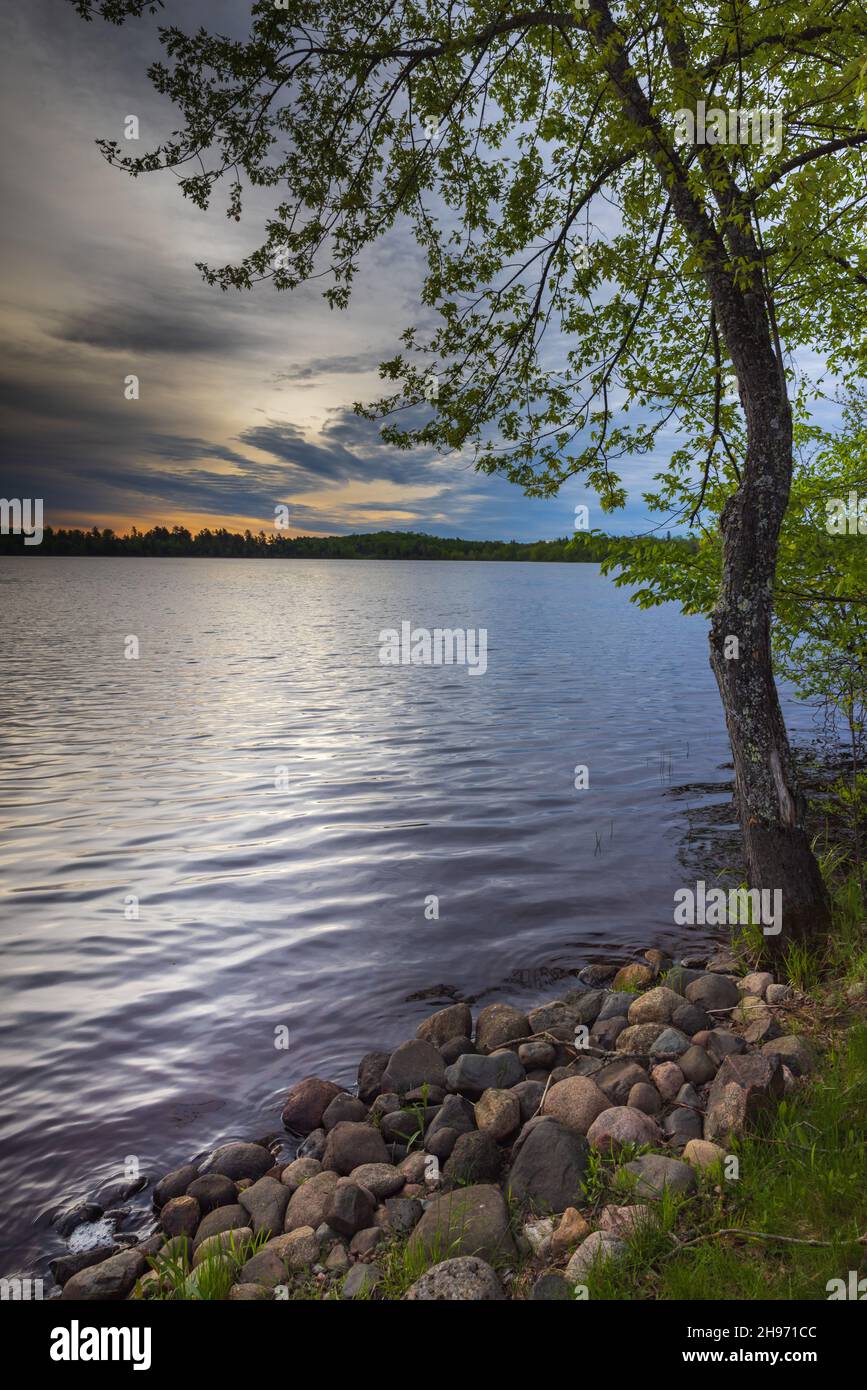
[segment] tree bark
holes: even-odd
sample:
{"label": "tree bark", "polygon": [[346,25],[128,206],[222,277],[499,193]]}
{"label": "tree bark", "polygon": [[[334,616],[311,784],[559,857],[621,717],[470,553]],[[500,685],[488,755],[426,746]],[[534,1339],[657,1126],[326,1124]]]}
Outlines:
{"label": "tree bark", "polygon": [[[781,956],[791,942],[816,940],[828,931],[831,913],[824,883],[804,825],[805,801],[799,789],[774,677],[771,654],[771,620],[778,539],[789,496],[793,464],[791,408],[777,362],[768,342],[734,353],[747,425],[747,451],[742,485],[725,506],[721,520],[723,539],[723,578],[710,629],[711,664],[720,690],[734,761],[736,802],[743,833],[749,887],[782,892],[782,928],[778,935],[765,935],[767,956]],[[737,637],[737,657],[729,640]]]}

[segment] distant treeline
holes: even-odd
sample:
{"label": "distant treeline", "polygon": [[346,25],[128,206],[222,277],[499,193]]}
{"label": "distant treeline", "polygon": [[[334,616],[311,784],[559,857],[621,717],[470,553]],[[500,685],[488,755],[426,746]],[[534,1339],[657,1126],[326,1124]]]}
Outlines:
{"label": "distant treeline", "polygon": [[[204,529],[194,534],[182,526],[158,526],[144,532],[134,529],[122,536],[109,529],[57,529],[45,526],[41,545],[25,545],[23,535],[0,535],[0,554],[51,555],[113,555],[118,556],[298,559],[460,560],[505,561],[599,562],[609,554],[612,544],[605,535],[577,533],[576,537],[526,543],[437,537],[421,533],[388,531],[340,536],[304,536],[290,538],[277,533],[235,533],[222,528],[216,530]],[[669,544],[688,545],[686,540],[669,540]]]}

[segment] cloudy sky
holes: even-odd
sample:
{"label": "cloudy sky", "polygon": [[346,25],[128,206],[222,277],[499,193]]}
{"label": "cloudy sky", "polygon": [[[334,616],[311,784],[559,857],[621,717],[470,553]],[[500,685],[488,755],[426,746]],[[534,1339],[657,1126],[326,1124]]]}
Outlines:
{"label": "cloudy sky", "polygon": [[[632,532],[650,526],[639,492],[663,460],[646,458],[624,473],[631,490],[630,506],[616,518],[604,518],[580,482],[569,483],[557,500],[531,501],[505,480],[476,474],[466,460],[402,454],[381,444],[376,427],[354,416],[351,403],[379,395],[378,362],[396,354],[401,329],[420,320],[421,261],[407,232],[398,229],[366,257],[349,312],[332,312],[314,287],[279,295],[266,286],[247,294],[226,294],[203,283],[193,263],[231,261],[259,243],[260,218],[228,221],[218,200],[206,215],[181,198],[172,173],[133,179],[105,165],[94,143],[98,136],[122,140],[124,117],[139,115],[143,151],[173,127],[173,109],[153,92],[144,72],[159,49],[154,18],[119,27],[81,21],[66,0],[31,0],[5,7],[2,19],[4,152],[3,182],[5,278],[0,389],[5,419],[2,495],[44,497],[46,523],[58,525],[186,524],[270,529],[277,503],[290,506],[291,530],[323,533],[398,527],[454,536],[532,539],[567,534],[577,502],[591,505],[591,525]],[[250,10],[244,0],[169,0],[167,14],[188,29],[237,30]],[[140,377],[140,400],[124,400],[124,378]]]}

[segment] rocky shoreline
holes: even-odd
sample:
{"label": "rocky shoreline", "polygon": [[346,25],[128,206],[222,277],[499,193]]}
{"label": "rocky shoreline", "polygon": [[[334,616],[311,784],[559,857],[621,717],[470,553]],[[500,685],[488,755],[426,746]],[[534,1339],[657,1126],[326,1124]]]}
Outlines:
{"label": "rocky shoreline", "polygon": [[[289,1163],[275,1162],[275,1139],[231,1143],[166,1175],[153,1189],[156,1228],[142,1240],[121,1237],[55,1259],[51,1270],[65,1300],[220,1297],[233,1301],[285,1298],[403,1298],[409,1300],[571,1299],[585,1297],[587,1271],[624,1256],[626,1238],[667,1193],[684,1199],[733,1176],[729,1144],[814,1069],[812,1046],[784,1026],[798,1004],[793,990],[765,971],[745,972],[732,954],[685,958],[676,964],[652,948],[639,961],[586,966],[565,996],[528,1011],[503,1003],[486,1005],[474,1021],[469,1003],[454,1003],[422,1021],[414,1037],[388,1052],[370,1052],[360,1060],[355,1094],[327,1079],[307,1076],[290,1089],[281,1113],[284,1126],[301,1144]],[[54,1226],[74,1240],[77,1225],[111,1218],[97,1200],[59,1214]],[[615,1169],[617,1202],[594,1200],[594,1171]]]}

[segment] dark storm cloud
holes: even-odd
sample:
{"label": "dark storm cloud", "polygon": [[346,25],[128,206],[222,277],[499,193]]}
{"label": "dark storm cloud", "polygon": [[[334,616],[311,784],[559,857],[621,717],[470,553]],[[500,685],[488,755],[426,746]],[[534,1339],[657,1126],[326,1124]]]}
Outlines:
{"label": "dark storm cloud", "polygon": [[211,355],[236,354],[256,343],[257,335],[252,324],[249,330],[243,320],[243,308],[228,308],[230,301],[215,301],[213,293],[207,298],[188,296],[181,303],[174,295],[170,302],[165,295],[143,285],[135,297],[127,293],[123,301],[108,301],[69,315],[57,326],[56,337],[62,341],[116,352],[154,354],[188,354]]}
{"label": "dark storm cloud", "polygon": [[376,371],[380,365],[389,355],[385,350],[377,350],[351,355],[335,356],[315,358],[306,363],[294,363],[276,375],[274,380],[293,382],[311,381],[322,376],[344,374],[360,374]]}

